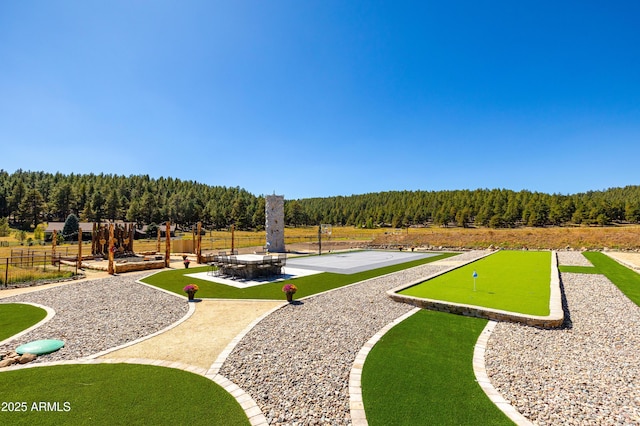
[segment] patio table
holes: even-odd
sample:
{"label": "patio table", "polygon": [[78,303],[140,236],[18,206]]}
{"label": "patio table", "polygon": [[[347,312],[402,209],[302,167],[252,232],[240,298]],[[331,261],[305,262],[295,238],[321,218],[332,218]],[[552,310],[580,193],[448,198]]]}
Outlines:
{"label": "patio table", "polygon": [[279,275],[282,264],[277,257],[249,254],[242,255],[220,257],[216,265],[223,276],[226,275],[248,279],[253,279],[264,276]]}

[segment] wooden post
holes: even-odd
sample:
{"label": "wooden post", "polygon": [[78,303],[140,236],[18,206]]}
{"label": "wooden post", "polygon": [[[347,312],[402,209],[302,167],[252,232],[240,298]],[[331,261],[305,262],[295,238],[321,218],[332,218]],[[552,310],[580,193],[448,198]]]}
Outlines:
{"label": "wooden post", "polygon": [[234,247],[235,243],[234,238],[235,228],[235,224],[231,225],[231,254],[235,253],[234,252]]}
{"label": "wooden post", "polygon": [[196,252],[198,263],[202,263],[202,255],[201,242],[202,238],[201,235],[202,223],[198,221],[197,228],[197,239]]}
{"label": "wooden post", "polygon": [[127,232],[127,239],[129,240],[129,244],[127,244],[127,251],[132,254],[134,254],[133,247],[133,223],[129,223],[131,224],[125,225],[125,229]]}
{"label": "wooden post", "polygon": [[92,238],[92,243],[91,254],[94,255],[98,254],[98,238],[99,240],[97,224],[94,221],[93,225]]}
{"label": "wooden post", "polygon": [[78,256],[77,267],[79,270],[82,266],[82,230],[80,226],[78,226]]}
{"label": "wooden post", "polygon": [[54,257],[55,259],[57,240],[57,231],[55,230],[53,230],[52,237],[52,262]]}
{"label": "wooden post", "polygon": [[170,245],[171,247],[170,238],[170,223],[168,220],[166,223],[166,234],[165,261],[165,267],[169,267],[170,261],[170,249],[171,251]]}
{"label": "wooden post", "polygon": [[196,248],[195,230],[195,228],[196,227],[192,226],[192,240],[191,249],[191,253],[197,253]]}
{"label": "wooden post", "polygon": [[156,253],[160,254],[161,242],[161,231],[159,226],[157,229],[157,248]]}
{"label": "wooden post", "polygon": [[113,223],[109,223],[109,234],[108,253],[109,251],[108,258],[108,272],[111,276],[115,274],[114,261],[114,253],[115,249],[114,240],[114,227]]}

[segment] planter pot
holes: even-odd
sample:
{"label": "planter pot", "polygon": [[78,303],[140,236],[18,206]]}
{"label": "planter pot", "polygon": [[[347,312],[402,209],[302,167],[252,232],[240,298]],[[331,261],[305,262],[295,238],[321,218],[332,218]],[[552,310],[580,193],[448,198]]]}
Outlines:
{"label": "planter pot", "polygon": [[189,292],[187,293],[188,295],[188,299],[189,301],[193,301],[194,300],[195,292]]}
{"label": "planter pot", "polygon": [[292,302],[293,300],[293,293],[286,293],[286,297],[288,302]]}
{"label": "planter pot", "polygon": [[187,268],[189,268],[189,263],[184,263],[185,268],[189,269]]}

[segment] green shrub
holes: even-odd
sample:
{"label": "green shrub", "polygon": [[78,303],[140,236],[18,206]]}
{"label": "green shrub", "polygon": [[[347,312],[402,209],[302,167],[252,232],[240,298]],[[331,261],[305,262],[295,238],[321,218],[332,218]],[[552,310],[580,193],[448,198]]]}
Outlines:
{"label": "green shrub", "polygon": [[10,235],[10,230],[8,222],[8,218],[4,217],[0,217],[0,237],[5,237]]}

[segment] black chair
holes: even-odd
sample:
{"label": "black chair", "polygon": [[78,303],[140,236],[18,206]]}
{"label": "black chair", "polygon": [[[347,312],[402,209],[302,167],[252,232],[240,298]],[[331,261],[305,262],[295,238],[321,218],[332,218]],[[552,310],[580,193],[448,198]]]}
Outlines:
{"label": "black chair", "polygon": [[279,253],[277,263],[278,261],[279,271],[280,275],[285,275],[284,268],[286,264],[287,257],[286,254],[280,254]]}
{"label": "black chair", "polygon": [[217,267],[217,255],[213,255],[211,260],[206,263],[209,267],[208,272],[207,270],[207,275],[213,276],[217,275],[218,268]]}
{"label": "black chair", "polygon": [[218,261],[216,265],[218,269],[218,276],[222,276],[225,277],[230,275],[229,264],[230,266],[230,261],[228,256],[224,256],[220,255],[222,256],[218,256]]}
{"label": "black chair", "polygon": [[246,269],[246,265],[243,264],[239,264],[236,256],[231,256],[229,257],[230,263],[230,269],[233,277],[243,277],[245,273]]}
{"label": "black chair", "polygon": [[260,271],[260,275],[262,275],[266,276],[271,275],[271,271],[273,270],[273,257],[270,255],[264,255],[261,263],[257,265],[257,269]]}

